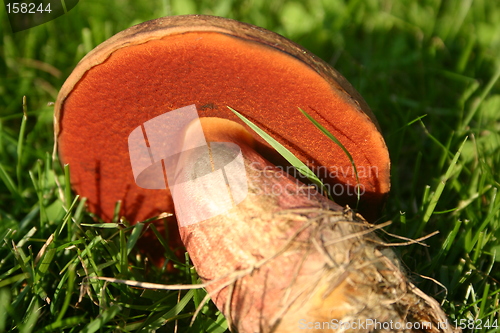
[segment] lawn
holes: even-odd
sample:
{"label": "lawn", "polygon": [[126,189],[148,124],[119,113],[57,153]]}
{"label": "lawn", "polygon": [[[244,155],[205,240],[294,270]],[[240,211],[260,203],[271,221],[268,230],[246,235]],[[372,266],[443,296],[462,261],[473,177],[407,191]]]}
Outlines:
{"label": "lawn", "polygon": [[[500,332],[500,198],[498,194],[500,161],[500,5],[488,0],[352,0],[265,1],[261,0],[173,0],[138,2],[122,0],[97,1],[85,0],[62,17],[28,30],[12,33],[5,8],[0,9],[2,37],[0,47],[0,321],[0,332],[134,332],[139,331],[186,332],[206,293],[201,289],[170,291],[138,288],[89,278],[96,275],[161,284],[197,284],[198,279],[186,256],[185,262],[176,263],[177,274],[152,266],[133,248],[143,227],[120,223],[94,226],[96,217],[85,211],[85,199],[77,197],[68,186],[68,170],[52,159],[53,142],[53,103],[61,86],[79,60],[101,42],[131,25],[162,16],[195,13],[223,16],[258,25],[281,34],[304,46],[339,70],[364,97],[379,120],[392,159],[392,187],[382,221],[393,221],[386,229],[391,234],[414,239],[439,232],[425,241],[427,247],[415,244],[396,248],[417,287],[439,301],[451,319],[464,327],[481,326],[476,332]],[[193,322],[189,332],[225,332],[227,325],[223,317],[211,303],[207,303]],[[388,242],[401,242],[399,238],[386,236]]]}

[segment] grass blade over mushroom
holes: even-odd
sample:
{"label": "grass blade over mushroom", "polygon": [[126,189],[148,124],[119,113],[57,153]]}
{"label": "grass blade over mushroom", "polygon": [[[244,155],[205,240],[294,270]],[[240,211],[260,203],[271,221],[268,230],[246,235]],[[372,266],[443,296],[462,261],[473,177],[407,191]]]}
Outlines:
{"label": "grass blade over mushroom", "polygon": [[[327,194],[332,200],[331,196],[323,182],[315,175],[313,171],[285,147],[237,111],[228,106],[228,108],[251,128],[269,144],[283,157],[303,175],[306,177],[318,187],[322,193]],[[303,115],[316,127],[332,141],[339,146],[348,158],[353,168],[356,179],[357,187],[356,185],[357,203],[359,203],[360,199],[359,178],[357,169],[353,157],[344,145],[330,132],[305,111],[303,109],[299,108]]]}
{"label": "grass blade over mushroom", "polygon": [[285,147],[269,135],[248,119],[232,108],[228,106],[229,109],[244,122],[271,146],[284,158],[304,176],[317,186],[320,192],[325,194],[329,194],[326,187],[320,179],[316,176],[312,170]]}
{"label": "grass blade over mushroom", "polygon": [[356,185],[357,200],[358,205],[360,200],[359,179],[358,172],[356,166],[356,165],[352,156],[350,153],[345,147],[335,136],[319,123],[311,116],[306,112],[300,108],[299,109],[303,115],[309,119],[315,126],[331,140],[341,148],[348,158],[349,159],[354,171],[356,179],[357,187]]}

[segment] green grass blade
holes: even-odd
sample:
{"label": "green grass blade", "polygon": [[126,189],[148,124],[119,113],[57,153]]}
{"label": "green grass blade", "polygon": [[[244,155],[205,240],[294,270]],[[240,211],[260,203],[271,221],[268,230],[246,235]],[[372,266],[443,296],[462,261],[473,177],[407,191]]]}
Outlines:
{"label": "green grass blade", "polygon": [[75,265],[71,265],[67,272],[64,274],[68,274],[67,283],[67,288],[66,288],[64,301],[57,318],[55,322],[61,322],[63,319],[66,312],[69,307],[71,300],[71,295],[72,297],[75,281],[75,269],[76,269]]}
{"label": "green grass blade", "polygon": [[132,230],[132,232],[127,241],[127,255],[131,255],[130,254],[132,250],[135,246],[142,233],[143,227],[144,229],[144,224],[142,223],[138,223],[136,224],[135,224]]}
{"label": "green grass blade", "polygon": [[17,196],[15,197],[19,197],[19,193],[16,186],[14,182],[5,169],[2,164],[1,162],[0,164],[0,177],[11,194]]}
{"label": "green grass blade", "polygon": [[426,208],[423,216],[422,221],[417,231],[418,236],[423,230],[425,226],[434,212],[436,206],[442,194],[445,187],[446,183],[452,175],[455,170],[455,166],[456,166],[462,150],[468,138],[466,137],[463,141],[459,148],[457,152],[454,156],[445,174],[441,179],[438,184],[436,189],[429,198],[429,202]]}
{"label": "green grass blade", "polygon": [[119,254],[120,272],[124,274],[127,270],[128,262],[128,255],[127,242],[126,238],[125,229],[120,229],[119,233],[120,241],[120,256]]}
{"label": "green grass blade", "polygon": [[460,127],[463,130],[467,128],[477,112],[480,106],[500,78],[500,62],[498,62],[496,68],[496,70],[492,77],[489,81],[485,88],[482,92],[479,98],[479,102],[474,103],[469,112],[466,116],[463,122]]}
{"label": "green grass blade", "polygon": [[40,332],[43,333],[48,332],[46,333],[58,332],[58,329],[68,327],[73,327],[79,324],[83,324],[86,319],[85,316],[76,316],[74,317],[70,317],[60,321],[55,321],[54,323],[50,324],[43,328]]}
{"label": "green grass blade", "polygon": [[19,274],[18,274],[2,280],[0,280],[0,288],[4,287],[17,282],[22,281],[26,279],[30,276],[28,273],[21,273]]}
{"label": "green grass blade", "polygon": [[119,228],[120,225],[117,223],[102,223],[90,224],[82,223],[81,226],[88,227],[96,228],[111,229],[115,229]]}
{"label": "green grass blade", "polygon": [[358,186],[356,187],[357,191],[357,200],[359,204],[360,196],[359,179],[358,172],[356,166],[356,165],[352,156],[350,153],[340,141],[331,133],[325,128],[306,112],[300,108],[299,109],[304,116],[309,120],[324,134],[331,140],[340,147],[345,154],[348,158],[350,162],[355,174],[356,180]]}
{"label": "green grass blade", "polygon": [[389,133],[389,137],[391,137],[407,129],[413,124],[420,121],[424,118],[427,117],[427,114],[425,114],[420,116],[408,122],[403,126],[399,128],[390,134]]}
{"label": "green grass blade", "polygon": [[326,188],[319,178],[307,166],[284,146],[262,130],[257,126],[237,111],[232,108],[228,106],[229,109],[244,122],[262,138],[276,150],[282,156],[303,175],[307,178],[318,187],[320,192],[327,193]]}
{"label": "green grass blade", "polygon": [[218,317],[213,321],[207,329],[206,331],[210,333],[221,333],[225,332],[228,328],[228,324],[226,318],[221,314],[223,313],[219,313]]}
{"label": "green grass blade", "polygon": [[16,169],[18,190],[21,192],[22,186],[22,163],[23,151],[25,136],[26,126],[28,117],[27,116],[27,105],[26,96],[23,96],[23,115],[20,129],[18,138],[17,151],[17,164]]}
{"label": "green grass blade", "polygon": [[121,206],[122,202],[121,201],[117,201],[115,205],[113,216],[113,218],[112,222],[114,223],[118,223],[120,221],[120,217],[119,212],[120,214]]}
{"label": "green grass blade", "polygon": [[165,254],[165,260],[166,258],[165,264],[169,261],[170,261],[179,265],[184,265],[178,259],[177,255],[170,248],[164,236],[160,233],[155,225],[156,224],[150,224],[150,228],[153,232],[160,243],[161,244]]}
{"label": "green grass blade", "polygon": [[26,314],[24,323],[21,325],[19,332],[22,333],[28,333],[33,332],[35,328],[36,322],[41,312],[39,309],[38,301],[34,300],[33,299],[30,305]]}
{"label": "green grass blade", "polygon": [[64,200],[66,209],[68,210],[71,205],[72,195],[71,189],[70,172],[70,167],[67,163],[65,166],[64,164],[64,178],[65,182],[64,195]]}
{"label": "green grass blade", "polygon": [[122,307],[117,304],[111,306],[100,314],[100,315],[83,328],[80,332],[83,333],[92,333],[96,332],[104,327],[104,325],[112,319],[118,314],[119,314],[122,309]]}
{"label": "green grass blade", "polygon": [[54,248],[49,248],[43,256],[38,266],[38,270],[36,273],[35,280],[40,280],[47,272],[53,260],[56,253],[56,249]]}
{"label": "green grass blade", "polygon": [[0,332],[5,332],[7,325],[7,321],[10,310],[11,296],[10,291],[8,288],[4,288],[0,287],[0,309],[2,309],[2,311],[0,311]]}
{"label": "green grass blade", "polygon": [[190,289],[182,298],[182,299],[169,310],[164,313],[159,313],[155,315],[151,315],[145,322],[142,328],[138,332],[151,332],[156,329],[160,328],[166,320],[172,320],[178,316],[180,312],[184,309],[194,296],[194,290]]}

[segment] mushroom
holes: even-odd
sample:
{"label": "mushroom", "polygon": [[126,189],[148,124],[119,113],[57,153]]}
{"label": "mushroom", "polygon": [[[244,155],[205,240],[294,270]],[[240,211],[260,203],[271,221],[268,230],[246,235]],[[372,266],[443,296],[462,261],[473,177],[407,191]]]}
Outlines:
{"label": "mushroom", "polygon": [[[358,182],[350,160],[339,146],[325,139],[324,135],[298,111],[302,108],[338,139],[350,153],[359,172],[359,185],[363,191],[357,210],[370,221],[376,221],[389,190],[389,155],[375,118],[364,100],[338,72],[296,44],[276,34],[254,26],[223,18],[194,15],[163,18],[143,23],[121,32],[99,46],[81,60],[60,91],[55,108],[55,132],[61,160],[71,166],[71,184],[77,193],[88,199],[89,209],[106,221],[111,221],[116,201],[122,200],[120,215],[132,222],[141,221],[164,212],[177,213],[181,238],[212,299],[238,332],[290,332],[334,320],[351,323],[358,319],[388,321],[403,324],[413,321],[445,322],[446,318],[436,301],[422,293],[406,279],[395,256],[372,231],[377,228],[345,205],[355,206],[357,197],[353,188]],[[226,107],[233,107],[295,154],[333,189],[334,203],[285,172],[286,162],[265,142]],[[155,133],[176,133],[175,140],[159,142],[165,147],[182,144],[173,151],[172,160],[152,158],[150,166],[158,172],[160,163],[169,184],[163,189],[140,172],[148,167],[147,156],[155,156],[156,138],[148,136],[151,124]],[[148,122],[191,105],[197,110],[199,116],[181,127],[175,122]],[[214,205],[214,187],[230,191],[229,199]],[[220,182],[198,181],[206,176],[216,178],[217,170]],[[223,172],[230,163],[241,173]],[[244,195],[233,195],[235,187]],[[198,213],[194,220],[189,212]]]}
{"label": "mushroom", "polygon": [[[121,200],[120,215],[133,223],[157,216],[164,212],[173,213],[173,204],[168,190],[149,190],[138,187],[135,183],[128,156],[127,137],[132,130],[149,119],[169,111],[193,104],[197,106],[200,117],[218,117],[242,123],[226,106],[235,108],[290,150],[320,176],[332,190],[336,203],[358,207],[359,212],[370,221],[376,220],[389,190],[389,155],[375,117],[361,96],[338,72],[303,48],[279,35],[258,27],[219,17],[195,15],[162,18],[139,24],[117,34],[94,49],[81,60],[61,88],[55,106],[55,134],[61,161],[70,165],[72,186],[79,195],[87,198],[88,209],[105,221],[112,221],[116,203]],[[338,145],[325,139],[324,135],[300,113],[298,108],[302,108],[338,138],[351,154],[358,169],[360,186],[363,194],[358,205],[354,188],[357,182],[351,162]],[[257,151],[275,164],[284,164],[261,138],[252,133],[258,143]],[[171,242],[175,245],[175,218],[167,218],[172,237]],[[154,253],[159,249],[150,249]]]}

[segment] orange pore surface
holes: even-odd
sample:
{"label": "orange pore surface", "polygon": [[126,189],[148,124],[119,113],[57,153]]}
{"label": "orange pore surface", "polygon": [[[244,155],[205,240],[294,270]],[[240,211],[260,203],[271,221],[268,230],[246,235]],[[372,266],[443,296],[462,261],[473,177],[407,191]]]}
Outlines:
{"label": "orange pore surface", "polygon": [[[154,117],[169,111],[195,103],[200,117],[220,117],[242,123],[226,106],[236,109],[287,147],[301,159],[317,170],[322,177],[329,173],[334,176],[325,180],[331,185],[338,183],[355,185],[356,181],[350,161],[338,146],[327,138],[299,112],[299,106],[319,121],[341,141],[354,157],[364,190],[359,208],[368,219],[376,217],[384,197],[389,190],[388,157],[382,137],[375,126],[365,114],[353,108],[353,104],[342,97],[317,73],[299,60],[285,53],[258,43],[215,32],[187,32],[119,49],[112,53],[106,61],[90,69],[75,86],[62,105],[60,124],[59,149],[63,162],[70,165],[72,185],[79,195],[88,198],[89,209],[107,221],[111,220],[116,202],[122,200],[121,214],[133,223],[167,212],[174,213],[173,205],[168,190],[151,190],[139,188],[134,182],[128,150],[128,137],[132,130]],[[356,198],[351,188],[351,196],[342,195],[335,200],[339,203],[355,206]]]}

